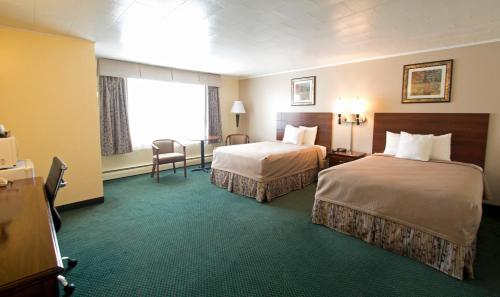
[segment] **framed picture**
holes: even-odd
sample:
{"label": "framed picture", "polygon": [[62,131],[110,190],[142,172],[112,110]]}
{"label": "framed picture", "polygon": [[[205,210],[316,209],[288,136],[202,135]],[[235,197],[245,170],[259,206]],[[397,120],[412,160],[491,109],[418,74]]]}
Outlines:
{"label": "framed picture", "polygon": [[291,106],[315,105],[315,75],[310,77],[296,78],[291,80]]}
{"label": "framed picture", "polygon": [[453,60],[444,60],[442,61],[405,65],[403,75],[402,98],[402,103],[425,103],[450,102],[451,98],[451,88],[452,76]]}

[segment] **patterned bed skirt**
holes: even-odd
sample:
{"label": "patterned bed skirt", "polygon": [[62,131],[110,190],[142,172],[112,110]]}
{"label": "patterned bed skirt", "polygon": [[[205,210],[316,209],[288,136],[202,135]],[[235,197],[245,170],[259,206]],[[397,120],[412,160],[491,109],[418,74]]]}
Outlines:
{"label": "patterned bed skirt", "polygon": [[475,242],[470,247],[460,245],[422,231],[388,220],[346,207],[329,202],[319,200],[315,200],[312,212],[312,223],[321,224],[340,232],[363,240],[366,242],[385,249],[421,262],[449,275],[462,280],[466,272],[470,278],[473,278],[473,265],[475,254]]}
{"label": "patterned bed skirt", "polygon": [[210,177],[212,183],[229,191],[242,195],[255,198],[257,201],[261,202],[266,201],[271,202],[272,199],[286,194],[293,191],[301,189],[317,181],[318,173],[318,169],[311,169],[295,174],[283,177],[267,182],[260,182],[247,177],[223,170],[216,169],[212,169]]}

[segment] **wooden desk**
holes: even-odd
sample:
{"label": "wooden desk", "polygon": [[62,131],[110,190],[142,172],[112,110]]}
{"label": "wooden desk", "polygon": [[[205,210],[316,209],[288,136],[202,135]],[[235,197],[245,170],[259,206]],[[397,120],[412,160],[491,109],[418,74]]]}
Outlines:
{"label": "wooden desk", "polygon": [[63,264],[61,260],[56,234],[53,224],[49,206],[45,195],[43,179],[39,177],[32,179],[23,179],[14,181],[8,188],[0,188],[0,296],[58,296],[58,288],[57,275],[63,271]]}

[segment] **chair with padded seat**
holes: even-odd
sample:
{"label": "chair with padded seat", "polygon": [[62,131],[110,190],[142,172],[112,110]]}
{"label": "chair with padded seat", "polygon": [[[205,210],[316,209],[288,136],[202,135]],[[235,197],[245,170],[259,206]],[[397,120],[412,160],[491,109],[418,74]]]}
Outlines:
{"label": "chair with padded seat", "polygon": [[[59,191],[59,189],[65,187],[66,183],[63,179],[64,173],[68,168],[62,160],[57,157],[53,157],[53,159],[51,167],[45,183],[45,190],[46,194],[50,207],[52,218],[56,232],[58,232],[62,225],[62,221],[58,212],[55,206],[55,200]],[[64,276],[60,275],[57,278],[59,282],[64,288],[65,296],[69,296],[74,292],[75,288],[74,284],[68,282]],[[62,257],[61,259],[68,262],[68,270],[76,266],[78,262],[74,259],[67,257]]]}
{"label": "chair with padded seat", "polygon": [[226,137],[226,145],[227,145],[246,144],[250,142],[249,136],[245,134],[231,134]]}
{"label": "chair with padded seat", "polygon": [[[187,178],[186,155],[186,147],[181,143],[175,140],[169,139],[162,139],[153,141],[152,145],[153,155],[153,165],[151,175],[153,178],[156,172],[157,182],[159,183],[160,174],[160,170],[159,166],[163,164],[167,164],[172,163],[174,173],[176,173],[176,169],[175,162],[183,162],[184,168],[184,177]],[[182,148],[182,153],[176,152],[176,146]]]}

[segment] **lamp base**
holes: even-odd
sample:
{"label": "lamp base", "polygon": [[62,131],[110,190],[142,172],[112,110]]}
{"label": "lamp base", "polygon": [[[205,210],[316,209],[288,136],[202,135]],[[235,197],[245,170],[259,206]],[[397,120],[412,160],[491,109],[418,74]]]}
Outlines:
{"label": "lamp base", "polygon": [[236,127],[239,127],[239,122],[240,114],[236,114]]}

